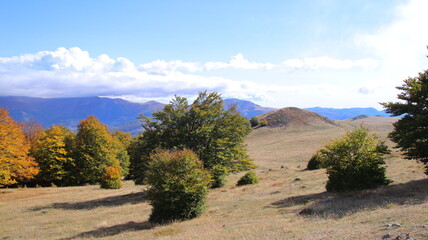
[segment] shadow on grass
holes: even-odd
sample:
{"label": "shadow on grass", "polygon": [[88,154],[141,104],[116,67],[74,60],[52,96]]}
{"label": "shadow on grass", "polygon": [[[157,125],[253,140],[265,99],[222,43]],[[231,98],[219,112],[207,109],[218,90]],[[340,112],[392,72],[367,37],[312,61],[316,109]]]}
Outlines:
{"label": "shadow on grass", "polygon": [[141,222],[136,222],[130,221],[130,222],[123,224],[114,225],[109,227],[104,227],[94,230],[86,232],[81,233],[71,237],[61,239],[64,240],[68,240],[86,238],[100,238],[118,235],[124,232],[137,231],[153,229],[156,225],[147,221]]}
{"label": "shadow on grass", "polygon": [[146,201],[145,195],[146,196],[145,192],[140,192],[136,193],[132,193],[123,195],[107,197],[103,198],[80,202],[75,202],[71,203],[67,202],[59,203],[54,203],[47,206],[31,208],[30,211],[38,211],[53,208],[57,209],[74,210],[87,210],[94,209],[100,207],[104,207],[119,206],[127,204],[136,204],[141,203]]}
{"label": "shadow on grass", "polygon": [[300,205],[305,206],[298,214],[311,217],[340,218],[360,211],[364,211],[381,207],[392,207],[395,205],[418,205],[428,201],[428,179],[423,179],[406,183],[381,187],[376,189],[360,191],[356,191],[341,193],[331,193],[325,192],[306,195],[290,197],[273,203],[269,206],[282,209]]}

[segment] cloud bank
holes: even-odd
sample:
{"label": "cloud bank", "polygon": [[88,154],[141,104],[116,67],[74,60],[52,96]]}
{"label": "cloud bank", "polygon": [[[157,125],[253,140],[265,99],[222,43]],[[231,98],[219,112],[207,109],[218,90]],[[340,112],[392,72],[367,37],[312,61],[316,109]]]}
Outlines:
{"label": "cloud bank", "polygon": [[241,54],[233,55],[228,62],[206,62],[206,63],[158,60],[148,63],[138,65],[123,57],[113,59],[105,54],[92,58],[88,52],[76,47],[68,49],[61,47],[54,51],[41,51],[37,53],[7,58],[0,58],[0,95],[9,95],[43,97],[109,96],[127,96],[131,98],[160,98],[170,96],[174,94],[185,95],[192,95],[204,90],[221,92],[226,96],[240,97],[246,99],[263,99],[273,92],[284,91],[291,88],[265,83],[258,83],[250,81],[238,81],[216,76],[201,76],[196,73],[213,71],[218,69],[255,70],[269,71],[281,68],[307,68],[313,70],[320,68],[347,69],[354,67],[366,67],[374,64],[372,60],[337,60],[327,57],[299,60],[295,59],[286,61],[280,64],[252,62],[248,60]]}

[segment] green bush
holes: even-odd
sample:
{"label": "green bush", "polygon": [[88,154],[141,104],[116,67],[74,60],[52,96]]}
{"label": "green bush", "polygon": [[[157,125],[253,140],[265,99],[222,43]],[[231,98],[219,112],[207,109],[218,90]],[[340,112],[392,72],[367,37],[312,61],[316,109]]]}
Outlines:
{"label": "green bush", "polygon": [[212,179],[212,183],[211,188],[216,188],[223,187],[226,183],[226,178],[229,172],[227,168],[221,165],[215,165],[211,170]]}
{"label": "green bush", "polygon": [[256,175],[254,171],[250,171],[245,174],[245,175],[241,177],[237,183],[237,186],[239,186],[251,184],[257,184],[259,182],[259,178]]}
{"label": "green bush", "polygon": [[118,189],[122,187],[121,174],[120,170],[118,168],[109,166],[109,167],[106,168],[101,180],[101,188],[110,189]]}
{"label": "green bush", "polygon": [[308,170],[314,170],[318,169],[325,168],[324,164],[323,163],[322,157],[323,157],[321,152],[319,151],[317,151],[310,159],[308,162],[307,167]]}
{"label": "green bush", "polygon": [[161,223],[167,223],[176,220],[184,220],[194,218],[202,214],[205,208],[205,200],[210,182],[211,177],[208,171],[203,168],[203,164],[192,150],[184,149],[186,150],[172,152],[164,150],[158,151],[151,155],[146,174],[147,183],[150,187],[147,194],[150,204],[153,208],[149,220],[150,222]]}
{"label": "green bush", "polygon": [[362,128],[358,128],[348,132],[347,135],[340,139],[332,140],[332,143],[321,150],[327,167],[328,181],[326,187],[327,191],[335,191],[358,190],[375,188],[384,185],[388,185],[392,181],[385,177],[384,154],[389,152],[384,142],[378,140],[375,134],[369,135],[367,129]]}
{"label": "green bush", "polygon": [[250,120],[251,127],[255,127],[259,125],[260,125],[260,120],[256,117],[252,117]]}

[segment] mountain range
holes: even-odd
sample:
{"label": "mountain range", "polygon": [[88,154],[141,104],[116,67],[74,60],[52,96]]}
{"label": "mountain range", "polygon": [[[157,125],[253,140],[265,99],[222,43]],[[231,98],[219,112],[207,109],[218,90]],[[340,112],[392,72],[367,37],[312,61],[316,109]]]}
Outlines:
{"label": "mountain range", "polygon": [[[21,122],[27,122],[31,120],[35,120],[41,124],[44,128],[48,128],[53,124],[61,124],[69,128],[75,130],[80,120],[87,118],[89,115],[93,115],[109,126],[111,130],[118,129],[136,134],[142,130],[139,121],[137,117],[141,114],[151,117],[152,113],[163,108],[165,104],[154,101],[142,103],[136,103],[117,98],[113,99],[109,98],[95,97],[65,98],[44,98],[22,97],[11,96],[9,97],[0,97],[0,107],[6,108],[15,120]],[[317,107],[306,109],[333,120],[340,120],[354,117],[358,115],[379,116],[388,116],[385,112],[378,111],[373,108],[353,108],[343,109],[323,108]],[[225,108],[236,106],[238,111],[244,116],[249,118],[273,111],[275,108],[263,107],[252,102],[233,98],[224,100]]]}

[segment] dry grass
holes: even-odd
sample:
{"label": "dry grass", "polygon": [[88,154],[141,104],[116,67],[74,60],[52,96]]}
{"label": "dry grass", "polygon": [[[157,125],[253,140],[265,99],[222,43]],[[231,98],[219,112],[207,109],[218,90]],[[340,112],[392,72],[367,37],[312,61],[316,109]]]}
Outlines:
{"label": "dry grass", "polygon": [[[327,177],[324,170],[308,171],[304,170],[311,155],[331,139],[342,136],[346,130],[362,123],[373,131],[384,137],[391,128],[389,119],[371,118],[352,122],[342,121],[338,124],[342,127],[316,127],[297,129],[277,129],[261,128],[253,132],[247,140],[249,151],[259,167],[256,171],[261,180],[259,184],[250,186],[236,187],[236,183],[243,173],[230,176],[225,187],[213,190],[209,193],[207,210],[203,216],[189,221],[178,222],[163,226],[151,224],[147,222],[151,209],[144,197],[144,186],[136,186],[131,182],[125,182],[124,188],[116,190],[105,190],[95,186],[56,188],[18,189],[0,189],[0,239],[380,239],[387,233],[392,235],[391,240],[400,233],[408,233],[416,239],[428,239],[428,180],[423,173],[423,166],[417,162],[402,159],[396,151],[387,158],[387,175],[394,181],[393,185],[367,191],[346,193],[338,195],[326,193],[324,188]],[[401,225],[399,227],[387,226],[396,223]]]}

